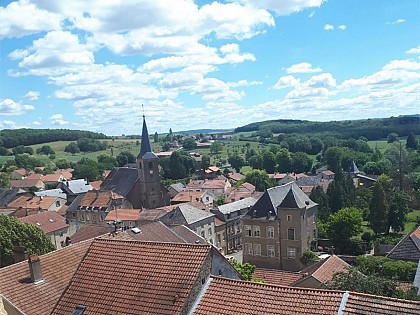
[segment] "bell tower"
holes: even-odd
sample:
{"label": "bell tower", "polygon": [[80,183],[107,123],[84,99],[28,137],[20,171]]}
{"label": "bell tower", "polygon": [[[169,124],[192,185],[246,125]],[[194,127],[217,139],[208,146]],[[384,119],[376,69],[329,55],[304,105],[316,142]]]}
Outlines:
{"label": "bell tower", "polygon": [[142,130],[140,151],[136,160],[138,172],[138,180],[137,182],[140,194],[139,199],[141,207],[151,209],[163,206],[167,204],[167,193],[165,188],[160,184],[159,167],[159,159],[157,155],[153,153],[151,146],[145,118],[143,114],[143,126]]}

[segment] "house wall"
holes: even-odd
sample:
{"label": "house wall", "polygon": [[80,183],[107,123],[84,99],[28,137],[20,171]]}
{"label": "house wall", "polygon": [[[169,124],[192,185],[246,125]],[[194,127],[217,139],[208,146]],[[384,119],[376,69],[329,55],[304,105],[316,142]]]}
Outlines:
{"label": "house wall", "polygon": [[192,224],[188,225],[189,228],[194,231],[199,235],[206,239],[210,244],[216,244],[216,235],[215,230],[214,217],[210,217],[203,220],[201,220]]}
{"label": "house wall", "polygon": [[55,202],[53,202],[49,208],[46,210],[50,211],[54,211],[57,212],[66,202],[67,201],[63,198],[57,198]]}
{"label": "house wall", "polygon": [[[69,227],[55,231],[52,232],[48,234],[50,237],[53,244],[55,245],[56,249],[59,249],[65,246],[64,244],[65,244],[66,237],[70,237],[71,235],[69,231]],[[64,246],[61,245],[63,244]]]}
{"label": "house wall", "polygon": [[297,287],[308,288],[321,289],[325,289],[326,287],[320,282],[313,277],[311,276],[309,276],[300,281],[294,285],[292,286]]}
{"label": "house wall", "polygon": [[212,261],[211,274],[215,276],[221,276],[227,278],[233,279],[237,279],[241,280],[241,279],[238,274],[234,268],[221,254],[216,252],[213,249],[212,254]]}
{"label": "house wall", "polygon": [[221,250],[225,255],[226,253],[226,249],[225,232],[226,226],[225,224],[221,224],[223,225],[215,226],[216,240],[216,241],[215,245],[217,249],[221,249]]}
{"label": "house wall", "polygon": [[5,314],[10,315],[23,315],[25,314],[21,312],[6,299],[7,298],[2,297],[0,300],[0,313],[1,315]]}

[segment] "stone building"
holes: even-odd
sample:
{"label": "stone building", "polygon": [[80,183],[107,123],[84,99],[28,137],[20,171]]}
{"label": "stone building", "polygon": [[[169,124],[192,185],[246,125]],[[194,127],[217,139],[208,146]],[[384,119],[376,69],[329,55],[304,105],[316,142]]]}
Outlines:
{"label": "stone building", "polygon": [[310,249],[311,243],[317,234],[316,222],[317,206],[294,182],[288,184],[268,189],[248,212],[243,218],[243,242],[244,250],[243,257],[244,261],[260,267],[296,271],[300,270],[304,267],[299,260],[304,252]]}

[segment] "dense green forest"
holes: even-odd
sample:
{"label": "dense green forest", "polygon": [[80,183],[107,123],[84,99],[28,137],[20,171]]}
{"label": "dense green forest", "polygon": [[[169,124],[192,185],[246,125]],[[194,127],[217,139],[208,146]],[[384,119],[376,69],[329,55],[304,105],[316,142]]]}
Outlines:
{"label": "dense green forest", "polygon": [[379,118],[373,119],[355,120],[320,122],[297,120],[274,120],[252,123],[235,129],[235,132],[245,132],[256,131],[254,132],[268,131],[275,133],[317,134],[328,133],[341,138],[353,138],[357,139],[362,136],[370,140],[377,140],[382,138],[386,138],[388,134],[395,133],[401,136],[407,136],[411,133],[416,135],[420,134],[420,116],[399,116],[401,117]]}
{"label": "dense green forest", "polygon": [[21,145],[25,146],[30,145],[53,142],[58,141],[73,141],[77,140],[81,138],[102,139],[106,139],[108,137],[105,134],[87,131],[78,130],[60,129],[15,129],[13,130],[8,129],[0,131],[0,147],[12,148]]}

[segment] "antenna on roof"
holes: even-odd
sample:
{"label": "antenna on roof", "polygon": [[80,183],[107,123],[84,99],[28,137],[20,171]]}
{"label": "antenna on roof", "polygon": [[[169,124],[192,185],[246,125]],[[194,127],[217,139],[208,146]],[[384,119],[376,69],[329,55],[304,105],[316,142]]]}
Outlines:
{"label": "antenna on roof", "polygon": [[145,117],[144,105],[142,103],[141,107],[142,105],[143,118]]}

